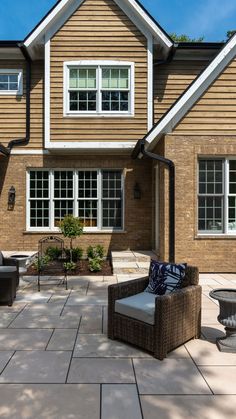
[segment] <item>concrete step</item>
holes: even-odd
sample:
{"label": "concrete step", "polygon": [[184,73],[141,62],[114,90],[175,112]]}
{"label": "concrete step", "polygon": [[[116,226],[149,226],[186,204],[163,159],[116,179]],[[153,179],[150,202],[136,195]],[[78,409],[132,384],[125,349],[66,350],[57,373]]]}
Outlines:
{"label": "concrete step", "polygon": [[112,252],[112,256],[113,274],[142,274],[146,275],[149,271],[150,262],[151,258],[155,259],[156,255],[150,251],[140,251],[136,252],[128,251],[121,252]]}

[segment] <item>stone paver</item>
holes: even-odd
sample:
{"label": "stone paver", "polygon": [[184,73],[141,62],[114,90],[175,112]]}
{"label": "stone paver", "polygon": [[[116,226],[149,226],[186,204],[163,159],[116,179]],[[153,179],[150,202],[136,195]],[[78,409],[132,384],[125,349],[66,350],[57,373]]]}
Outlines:
{"label": "stone paver", "polygon": [[102,400],[101,415],[101,419],[122,419],[126,418],[131,419],[142,419],[142,416],[139,401],[136,385],[124,385],[126,384],[118,385],[107,385],[103,384],[102,387]]}
{"label": "stone paver", "polygon": [[[52,419],[56,418],[111,419],[127,418],[132,419],[183,419],[187,418],[200,419],[230,419],[235,417],[236,391],[235,377],[236,373],[236,354],[227,354],[219,352],[214,340],[224,334],[224,328],[218,322],[217,318],[219,311],[218,303],[209,297],[210,289],[223,287],[236,288],[236,274],[200,274],[203,291],[202,300],[202,339],[191,341],[171,352],[164,361],[158,361],[145,352],[121,342],[107,339],[107,289],[110,284],[129,280],[145,276],[140,272],[130,272],[107,277],[101,276],[69,277],[67,292],[63,286],[56,286],[58,277],[44,279],[41,293],[37,293],[37,286],[35,278],[24,277],[21,281],[16,300],[12,307],[0,306],[0,383],[0,417],[26,419],[37,418]],[[135,256],[133,252],[127,252],[124,258],[137,257],[136,263],[143,267],[146,261],[144,254]],[[143,417],[139,414],[141,401]]]}
{"label": "stone paver", "polygon": [[48,304],[50,303],[32,304],[27,304],[23,310],[21,314],[24,315],[28,315],[37,317],[43,315],[60,315],[62,311],[64,306],[63,302],[56,302],[58,303],[54,303]]}
{"label": "stone paver", "polygon": [[147,358],[151,356],[149,354],[134,347],[126,344],[119,341],[113,340],[108,339],[106,335],[102,334],[101,335],[97,334],[92,335],[92,334],[85,335],[83,334],[79,334],[76,343],[73,355],[75,357],[95,357],[100,358],[109,357],[113,358],[114,357],[124,358],[133,357],[143,357]]}
{"label": "stone paver", "polygon": [[85,295],[87,296],[79,295],[74,293],[72,294],[71,294],[67,301],[66,306],[89,305],[106,305],[107,303],[107,297],[103,294],[105,293],[100,293],[103,295]]}
{"label": "stone paver", "polygon": [[17,351],[13,356],[7,366],[4,370],[0,377],[0,383],[49,383],[53,384],[58,383],[65,383],[68,369],[71,357],[71,352],[61,351],[54,352],[46,351]]}
{"label": "stone paver", "polygon": [[68,351],[66,350],[72,351],[74,347],[77,333],[77,329],[55,329],[47,347],[47,350],[53,350]]}
{"label": "stone paver", "polygon": [[184,396],[141,396],[141,401],[144,419],[218,419],[235,419],[236,396],[207,396],[203,395],[199,396],[192,396],[186,395]]}
{"label": "stone paver", "polygon": [[200,371],[207,382],[211,389],[214,394],[221,394],[236,395],[236,382],[235,378],[236,374],[236,365],[234,366],[230,365],[230,366],[221,365],[215,366],[203,366],[199,367]]}
{"label": "stone paver", "polygon": [[185,344],[185,345],[195,363],[199,366],[204,365],[204,366],[223,365],[227,366],[228,365],[236,366],[236,355],[232,353],[224,353],[219,351],[215,343],[204,340],[192,340]]}
{"label": "stone paver", "polygon": [[135,359],[134,364],[138,386],[140,394],[149,394],[147,395],[156,394],[211,394],[211,391],[191,359],[166,359],[161,361],[150,359],[149,360]]}
{"label": "stone paver", "polygon": [[1,402],[0,403],[0,417],[6,419],[95,419],[100,419],[100,385],[71,385],[55,384],[51,385],[33,384],[22,385],[16,384],[11,385],[0,385]]}
{"label": "stone paver", "polygon": [[25,329],[0,329],[0,350],[26,350],[45,349],[48,342],[52,334],[53,330],[51,329],[44,330],[42,329],[33,330]]}
{"label": "stone paver", "polygon": [[10,324],[15,318],[17,315],[17,313],[8,313],[0,312],[0,328],[7,328]]}
{"label": "stone paver", "polygon": [[6,365],[12,356],[13,356],[14,352],[15,351],[0,351],[0,374],[1,374]]}
{"label": "stone paver", "polygon": [[38,316],[32,316],[21,314],[11,323],[10,327],[18,329],[19,328],[32,328],[34,329],[39,328],[46,329],[51,328],[49,329],[56,328],[64,328],[73,329],[78,328],[80,321],[80,316],[74,316],[69,313],[62,316],[46,315],[42,314]]}
{"label": "stone paver", "polygon": [[135,383],[135,379],[131,359],[119,359],[80,358],[73,358],[71,364],[68,379],[68,383],[112,383],[116,384],[127,383]]}

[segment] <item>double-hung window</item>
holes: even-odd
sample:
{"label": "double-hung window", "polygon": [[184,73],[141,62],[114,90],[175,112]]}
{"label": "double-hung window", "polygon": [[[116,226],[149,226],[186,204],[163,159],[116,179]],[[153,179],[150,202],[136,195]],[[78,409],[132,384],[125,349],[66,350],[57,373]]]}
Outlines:
{"label": "double-hung window", "polygon": [[133,115],[134,111],[134,67],[133,63],[124,63],[116,62],[118,64],[106,62],[100,63],[95,61],[79,64],[69,62],[64,64],[64,114],[72,116],[100,115],[109,116]]}
{"label": "double-hung window", "polygon": [[30,170],[27,174],[28,180],[27,229],[43,231],[57,230],[60,222],[66,215],[71,214],[81,219],[84,225],[85,230],[91,231],[98,230],[119,230],[123,229],[123,201],[124,187],[123,174],[121,170],[83,170],[69,170]]}
{"label": "double-hung window", "polygon": [[0,69],[0,95],[22,95],[23,91],[23,89],[22,70],[10,69]]}
{"label": "double-hung window", "polygon": [[236,159],[227,159],[222,158],[218,159],[199,159],[198,190],[198,232],[204,234],[236,234]]}

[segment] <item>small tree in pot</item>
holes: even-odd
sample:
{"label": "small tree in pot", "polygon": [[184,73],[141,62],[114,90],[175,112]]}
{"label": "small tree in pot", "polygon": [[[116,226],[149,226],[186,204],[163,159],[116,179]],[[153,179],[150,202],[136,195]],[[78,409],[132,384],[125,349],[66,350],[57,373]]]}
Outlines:
{"label": "small tree in pot", "polygon": [[78,218],[77,218],[72,215],[68,215],[60,222],[59,226],[63,236],[70,239],[70,261],[72,264],[73,260],[73,240],[82,235],[83,233],[83,225],[82,221]]}

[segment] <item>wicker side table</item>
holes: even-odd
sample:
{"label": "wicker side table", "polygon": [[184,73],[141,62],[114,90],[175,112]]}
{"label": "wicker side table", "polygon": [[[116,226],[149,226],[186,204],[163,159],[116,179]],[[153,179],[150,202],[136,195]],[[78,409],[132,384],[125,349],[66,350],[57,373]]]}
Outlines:
{"label": "wicker side table", "polygon": [[236,289],[215,289],[209,293],[210,297],[219,301],[220,312],[218,317],[218,321],[225,327],[226,335],[224,338],[217,338],[217,345],[220,351],[227,352],[236,353]]}

